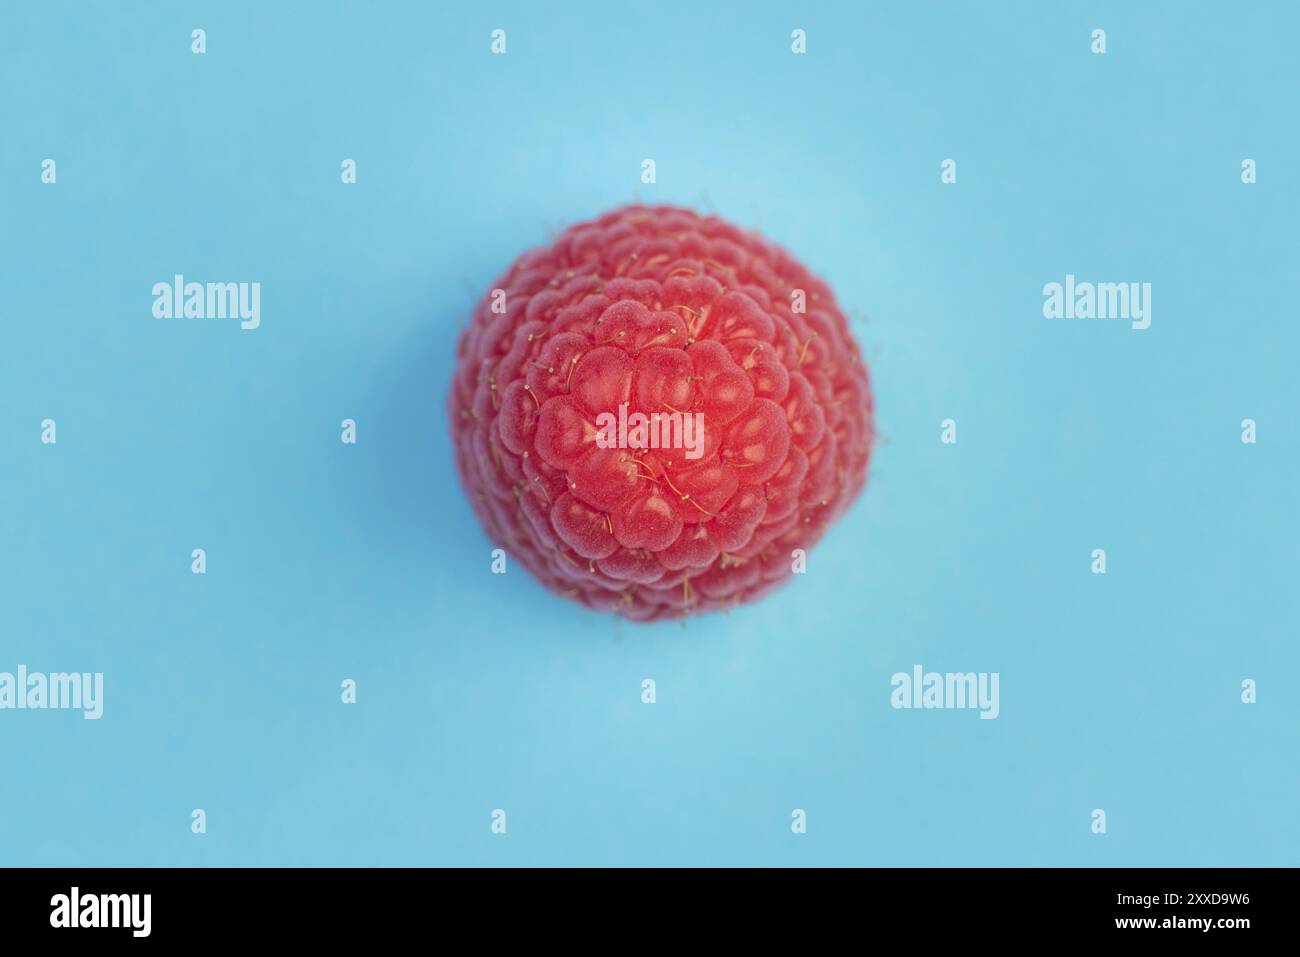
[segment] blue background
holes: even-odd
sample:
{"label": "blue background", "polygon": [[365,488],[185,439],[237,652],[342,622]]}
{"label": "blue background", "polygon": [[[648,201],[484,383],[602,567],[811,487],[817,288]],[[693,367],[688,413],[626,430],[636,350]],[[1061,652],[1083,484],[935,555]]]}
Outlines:
{"label": "blue background", "polygon": [[[1297,537],[1297,87],[1294,4],[852,4],[649,4],[617,13],[600,4],[6,4],[0,18],[0,255],[1,669],[104,671],[105,714],[0,711],[0,864],[479,864],[1300,864]],[[443,411],[457,335],[473,302],[513,256],[565,226],[636,198],[687,204],[759,227],[828,279],[851,314],[874,378],[881,436],[866,495],[811,555],[809,572],[757,607],[649,628],[589,612],[549,595],[520,569],[491,575],[488,542],[461,496]],[[1001,673],[1001,716],[891,709],[889,676],[914,666]],[[261,281],[262,327],[151,318],[151,286],[179,272],[196,281]],[[1042,286],[1065,277],[1153,283],[1153,327],[1042,318]],[[508,835],[490,834],[491,809],[508,811]],[[43,418],[58,420],[58,445],[40,444]],[[1108,30],[1108,53],[1089,53],[1092,28]],[[1239,702],[1245,677],[1259,681],[1259,704]],[[340,704],[340,681],[358,681],[358,704]],[[1240,183],[1244,157],[1259,162],[1258,185]],[[1239,441],[1244,417],[1258,420],[1258,445]],[[657,160],[658,183],[640,184],[641,159]],[[189,573],[194,547],[207,549],[207,575]],[[507,29],[508,54],[488,52],[495,27]],[[946,417],[958,420],[958,445],[938,441]],[[1108,575],[1088,571],[1096,547],[1108,550]],[[358,184],[340,184],[342,159],[357,160]],[[791,834],[791,809],[807,810],[808,834]],[[57,159],[57,185],[40,183],[42,159]],[[807,30],[808,54],[789,52],[793,28]],[[957,159],[958,184],[940,184],[939,165]],[[1091,809],[1107,811],[1109,833],[1091,834]],[[357,445],[339,443],[345,417],[358,421]],[[208,834],[191,834],[191,809],[206,810]],[[645,677],[657,680],[658,704],[639,701]],[[207,30],[207,54],[190,53],[194,27]]]}

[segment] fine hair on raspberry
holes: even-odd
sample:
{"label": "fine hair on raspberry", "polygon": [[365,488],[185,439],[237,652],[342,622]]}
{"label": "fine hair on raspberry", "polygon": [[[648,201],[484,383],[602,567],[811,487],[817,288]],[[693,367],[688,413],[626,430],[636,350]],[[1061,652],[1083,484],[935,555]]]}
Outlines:
{"label": "fine hair on raspberry", "polygon": [[568,228],[550,245],[523,253],[487,291],[461,336],[449,407],[455,455],[465,488],[489,538],[553,592],[595,609],[642,621],[675,618],[755,600],[791,577],[799,561],[855,499],[865,485],[874,436],[872,395],[867,367],[830,288],[781,248],[720,218],[677,207],[630,205]]}

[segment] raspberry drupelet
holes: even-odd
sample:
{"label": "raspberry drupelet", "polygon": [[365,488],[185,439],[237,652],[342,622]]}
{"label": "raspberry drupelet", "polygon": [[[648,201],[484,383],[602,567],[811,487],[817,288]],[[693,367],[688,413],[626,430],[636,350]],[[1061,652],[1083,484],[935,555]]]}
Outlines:
{"label": "raspberry drupelet", "polygon": [[[830,289],[783,250],[718,218],[675,207],[631,205],[565,230],[552,245],[522,254],[479,303],[459,342],[459,359],[449,403],[453,441],[463,482],[489,538],[555,592],[590,607],[648,621],[725,608],[758,598],[792,575],[792,552],[809,549],[863,490],[873,443],[873,409],[868,370]],[[702,413],[702,441],[690,449],[634,438],[617,446],[603,440],[598,418],[629,413]]]}

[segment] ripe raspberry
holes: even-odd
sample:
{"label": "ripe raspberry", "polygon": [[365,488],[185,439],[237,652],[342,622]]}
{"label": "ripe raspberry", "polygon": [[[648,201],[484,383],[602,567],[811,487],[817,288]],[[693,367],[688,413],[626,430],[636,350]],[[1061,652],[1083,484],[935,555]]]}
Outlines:
{"label": "ripe raspberry", "polygon": [[[780,249],[719,219],[672,207],[627,206],[566,230],[551,246],[523,254],[479,304],[459,343],[459,363],[449,403],[457,460],[465,486],[489,536],[554,591],[584,604],[641,621],[673,617],[754,600],[792,574],[792,551],[812,546],[863,489],[873,438],[872,401],[867,370],[829,287]],[[703,412],[703,448],[647,448],[633,433],[631,447],[602,447],[597,419],[625,404],[629,412]]]}

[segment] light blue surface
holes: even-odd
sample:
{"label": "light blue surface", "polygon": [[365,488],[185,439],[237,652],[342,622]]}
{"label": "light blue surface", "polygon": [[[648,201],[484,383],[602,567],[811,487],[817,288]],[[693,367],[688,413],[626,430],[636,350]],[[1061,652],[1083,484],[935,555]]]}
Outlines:
{"label": "light blue surface", "polygon": [[[1173,864],[1300,864],[1297,452],[1300,174],[1294,4],[848,4],[642,5],[633,13],[545,4],[6,4],[0,16],[0,256],[1,670],[103,671],[105,716],[0,710],[0,864]],[[831,282],[854,321],[875,381],[881,437],[866,495],[812,555],[809,572],[760,605],[679,625],[623,624],[551,597],[519,569],[498,577],[453,469],[443,410],[457,334],[473,300],[517,253],[565,225],[634,198],[692,204],[762,228]],[[198,281],[261,281],[262,327],[151,318],[151,285],[178,272]],[[1001,717],[890,708],[890,675],[914,666],[1001,674]],[[1041,288],[1065,277],[1153,283],[1153,326],[1043,319]],[[939,421],[957,419],[958,445],[940,444]],[[958,184],[940,185],[939,162],[958,160]],[[358,681],[358,704],[340,704],[340,680]],[[1089,53],[1092,28],[1107,29],[1108,53]],[[40,444],[42,419],[57,419],[57,446]],[[1240,183],[1244,157],[1258,160],[1258,185]],[[358,184],[340,184],[342,159],[358,161]],[[508,834],[490,834],[492,809],[508,811]],[[207,575],[189,573],[194,547],[207,549]],[[359,423],[355,447],[338,441],[345,417]],[[1243,678],[1259,682],[1258,704],[1240,703]],[[190,834],[191,809],[206,810],[208,834]],[[807,30],[808,54],[789,52],[793,28]],[[488,52],[495,27],[507,30],[507,55]],[[42,159],[57,160],[57,185],[40,183]],[[1245,417],[1258,420],[1258,444],[1239,441]],[[1090,833],[1092,809],[1106,809],[1108,834]],[[645,157],[657,160],[658,183],[638,182]],[[793,808],[807,810],[808,834],[791,834]],[[207,30],[207,54],[190,53],[193,28]],[[1088,571],[1097,547],[1108,551],[1106,576]],[[645,677],[657,681],[658,704],[640,703]]]}

